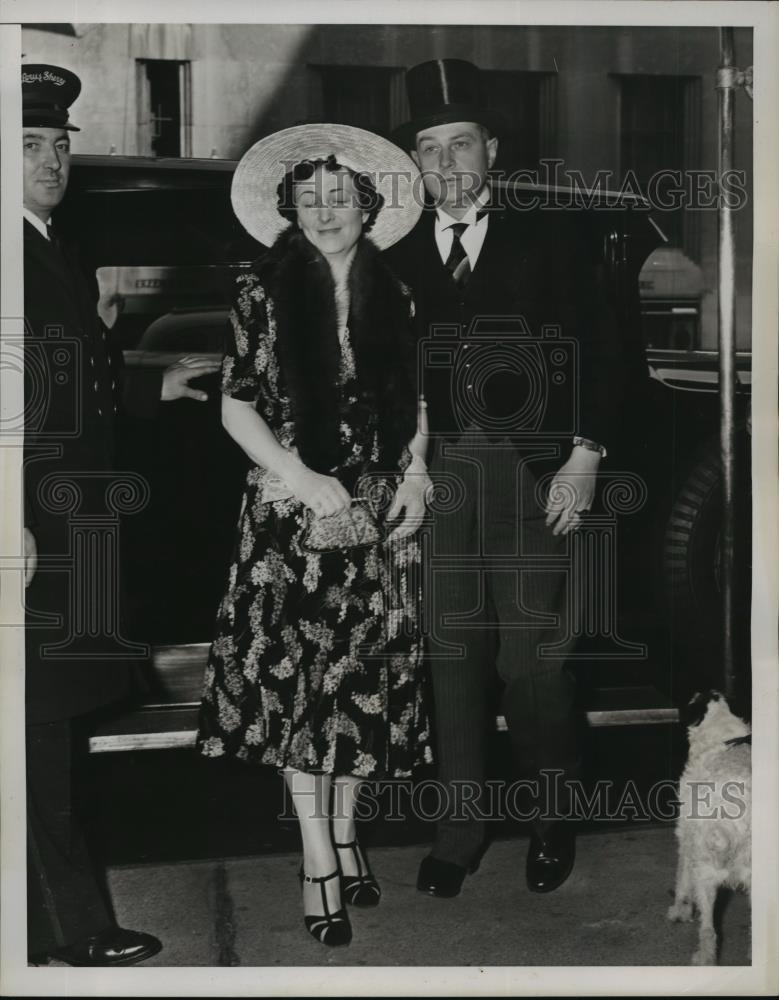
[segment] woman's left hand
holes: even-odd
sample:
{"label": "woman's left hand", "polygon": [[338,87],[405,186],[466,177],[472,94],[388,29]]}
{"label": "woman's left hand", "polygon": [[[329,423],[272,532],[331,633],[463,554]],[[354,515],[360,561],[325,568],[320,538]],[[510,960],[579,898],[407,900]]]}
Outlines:
{"label": "woman's left hand", "polygon": [[406,511],[403,519],[392,531],[388,537],[388,541],[409,536],[416,532],[423,522],[426,509],[426,498],[428,489],[433,485],[426,472],[416,472],[411,474],[407,473],[397,490],[392,504],[387,515],[387,521],[391,522],[400,515],[401,511]]}

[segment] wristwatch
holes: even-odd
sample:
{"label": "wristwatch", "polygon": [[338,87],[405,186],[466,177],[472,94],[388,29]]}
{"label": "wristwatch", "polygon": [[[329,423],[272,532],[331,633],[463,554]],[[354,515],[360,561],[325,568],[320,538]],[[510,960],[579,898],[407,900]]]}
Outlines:
{"label": "wristwatch", "polygon": [[577,435],[573,437],[573,445],[583,447],[588,450],[599,452],[604,459],[607,455],[607,451],[604,446],[590,439],[582,437]]}

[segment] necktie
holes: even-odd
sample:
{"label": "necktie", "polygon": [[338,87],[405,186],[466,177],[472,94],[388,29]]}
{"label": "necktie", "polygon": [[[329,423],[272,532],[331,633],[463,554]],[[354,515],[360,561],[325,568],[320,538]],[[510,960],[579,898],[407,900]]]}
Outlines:
{"label": "necktie", "polygon": [[54,228],[51,224],[46,224],[46,228],[49,241],[55,249],[60,249],[60,242]]}
{"label": "necktie", "polygon": [[450,273],[455,284],[462,289],[469,279],[471,272],[470,263],[466,252],[461,242],[461,236],[469,226],[462,222],[453,224],[449,227],[453,234],[453,239],[451,249],[446,261],[445,266]]}

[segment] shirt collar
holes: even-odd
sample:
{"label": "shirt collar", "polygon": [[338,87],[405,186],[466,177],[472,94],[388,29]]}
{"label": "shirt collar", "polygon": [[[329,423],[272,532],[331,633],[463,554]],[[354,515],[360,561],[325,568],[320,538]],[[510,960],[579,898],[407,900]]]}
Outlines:
{"label": "shirt collar", "polygon": [[457,220],[447,213],[440,207],[436,207],[437,219],[437,224],[440,230],[446,230],[456,223],[459,222],[467,226],[473,225],[485,217],[483,213],[478,219],[477,217],[484,210],[490,200],[490,192],[489,185],[485,184],[481,191],[466,213],[461,219]]}
{"label": "shirt collar", "polygon": [[25,207],[22,209],[24,218],[45,238],[49,241],[49,236],[46,224],[36,215]]}

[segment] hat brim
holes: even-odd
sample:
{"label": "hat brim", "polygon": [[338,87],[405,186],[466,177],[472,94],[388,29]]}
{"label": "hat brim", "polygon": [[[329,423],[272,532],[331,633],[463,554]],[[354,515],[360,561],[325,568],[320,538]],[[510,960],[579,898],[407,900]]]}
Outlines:
{"label": "hat brim", "polygon": [[505,129],[505,119],[499,112],[470,104],[448,104],[444,108],[416,118],[401,125],[393,133],[393,138],[403,149],[414,150],[416,146],[416,135],[427,128],[458,122],[471,122],[486,127],[493,135]]}
{"label": "hat brim", "polygon": [[67,131],[81,131],[80,128],[72,124],[67,120],[63,122],[61,113],[53,115],[46,111],[39,111],[28,109],[23,110],[23,127],[33,127],[63,129]]}
{"label": "hat brim", "polygon": [[317,123],[294,126],[272,134],[258,141],[244,155],[236,168],[231,187],[231,200],[236,216],[249,234],[265,246],[271,246],[290,223],[281,216],[277,207],[277,189],[285,174],[297,163],[307,160],[325,159],[332,154],[343,166],[369,175],[384,201],[372,228],[366,235],[382,250],[398,241],[414,227],[423,209],[423,187],[418,169],[409,156],[393,143],[369,131],[342,124]]}

